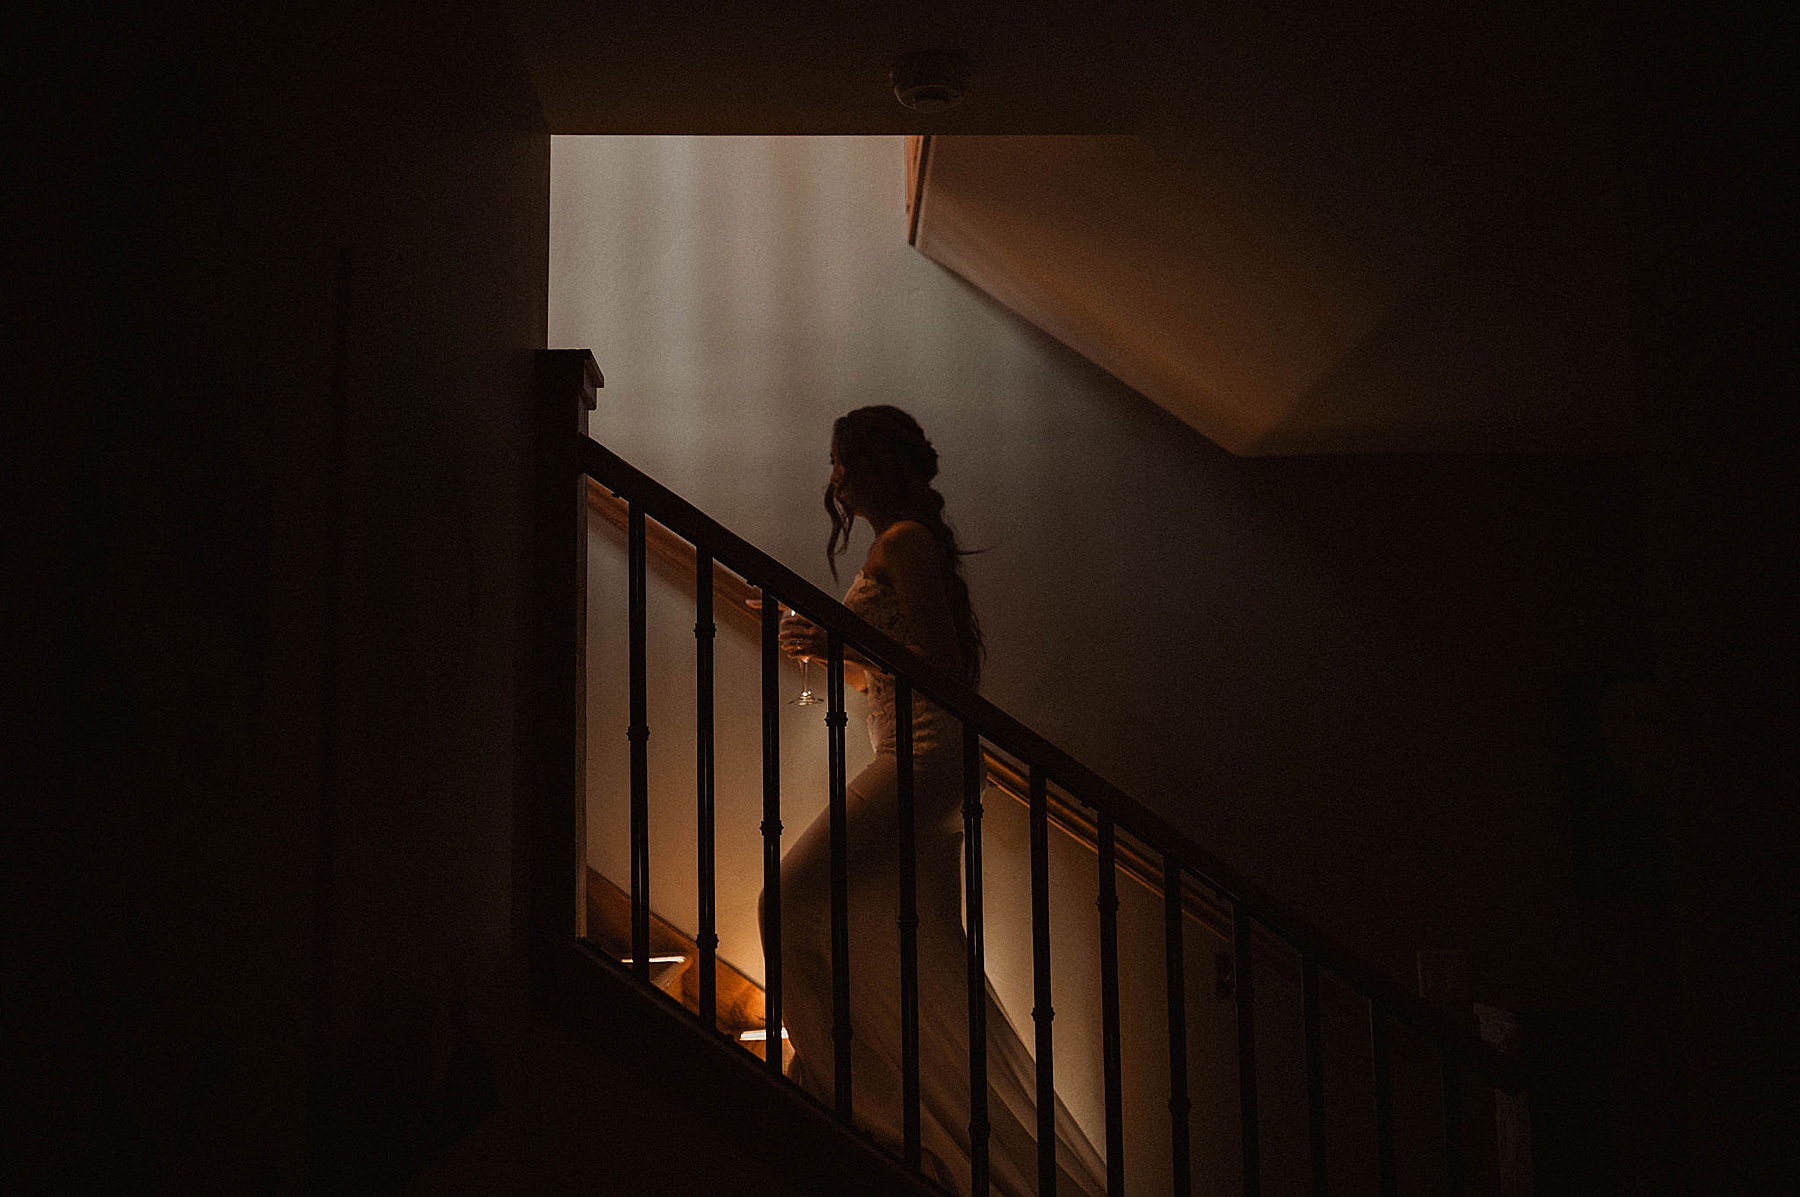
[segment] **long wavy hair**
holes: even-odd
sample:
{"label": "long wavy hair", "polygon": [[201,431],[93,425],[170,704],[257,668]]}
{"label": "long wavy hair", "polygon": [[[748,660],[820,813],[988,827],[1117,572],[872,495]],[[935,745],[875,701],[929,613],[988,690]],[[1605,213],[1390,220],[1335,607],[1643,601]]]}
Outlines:
{"label": "long wavy hair", "polygon": [[[978,683],[985,654],[985,642],[962,568],[962,559],[973,551],[963,549],[943,514],[945,499],[931,484],[938,471],[938,455],[916,420],[903,410],[888,404],[855,409],[833,422],[832,444],[835,456],[856,489],[876,492],[889,501],[895,513],[918,521],[931,533],[943,552],[945,588],[955,626],[961,662],[961,680],[972,686]],[[823,501],[833,525],[826,552],[834,579],[838,576],[836,558],[849,544],[853,513],[838,504],[831,486],[827,484]]]}

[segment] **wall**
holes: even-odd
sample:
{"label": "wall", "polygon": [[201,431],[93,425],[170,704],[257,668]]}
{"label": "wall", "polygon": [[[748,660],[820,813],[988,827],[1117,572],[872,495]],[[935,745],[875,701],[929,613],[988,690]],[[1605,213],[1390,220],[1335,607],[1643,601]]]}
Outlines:
{"label": "wall", "polygon": [[[830,419],[853,406],[892,401],[916,413],[944,456],[940,485],[965,544],[983,549],[967,566],[991,646],[985,692],[1406,982],[1418,947],[1469,947],[1477,998],[1514,1009],[1616,985],[1616,964],[1585,951],[1592,929],[1563,917],[1573,897],[1564,752],[1566,675],[1638,662],[1630,459],[1604,455],[1236,459],[908,249],[904,239],[901,148],[896,140],[557,138],[552,149],[551,344],[591,346],[608,375],[594,434],[828,591],[820,503]],[[596,639],[595,676],[617,687],[619,580],[596,590],[595,619],[610,601],[615,630]],[[1070,859],[1058,926],[1092,924],[1089,866]],[[1097,1062],[1073,1056],[1064,1075],[1090,1079],[1070,1095],[1096,1123]],[[590,748],[617,793],[622,721]],[[670,652],[691,660],[678,608],[667,615]],[[593,791],[590,847],[601,853],[605,802]],[[1199,1076],[1230,1076],[1229,1056],[1196,1057]],[[1236,1127],[1227,1105],[1210,1142],[1228,1148]]]}
{"label": "wall", "polygon": [[[523,786],[533,351],[544,344],[549,145],[527,77],[491,18],[440,5],[429,23],[377,8],[331,23],[264,12],[254,23],[150,8],[91,29],[72,17],[26,45],[24,212],[7,227],[8,278],[32,298],[7,383],[24,426],[6,559],[31,565],[8,657],[24,667],[18,718],[26,759],[8,763],[4,929],[6,1123],[0,1165],[10,1190],[36,1192],[389,1192],[460,1139],[422,1191],[665,1192],[690,1182],[766,1194],[788,1191],[776,1173],[533,1011],[514,955],[515,805]],[[674,1177],[657,1135],[683,1140],[685,1171]]]}
{"label": "wall", "polygon": [[[1626,1033],[1642,1078],[1616,1074],[1632,1105],[1674,1104],[1679,1115],[1662,1141],[1642,1144],[1661,1171],[1640,1182],[1647,1191],[1691,1183],[1693,1192],[1772,1193],[1800,1184],[1783,1108],[1800,1045],[1791,945],[1800,939],[1799,847],[1793,810],[1795,676],[1789,652],[1797,598],[1792,515],[1798,502],[1792,396],[1800,387],[1784,281],[1795,269],[1791,187],[1768,164],[1793,131],[1793,81],[1772,68],[1794,35],[1794,13],[1772,10],[1731,16],[1699,12],[1633,35],[1632,114],[1616,156],[1632,185],[1627,219],[1634,256],[1634,346],[1641,363],[1644,427],[1640,501],[1643,517],[1644,603],[1655,671],[1620,703],[1616,757],[1631,782],[1665,809],[1670,841],[1670,904],[1660,912],[1671,948],[1627,1008]],[[1627,1107],[1614,1126],[1630,1127],[1635,1110]],[[1620,1172],[1629,1179],[1632,1157],[1621,1151]]]}

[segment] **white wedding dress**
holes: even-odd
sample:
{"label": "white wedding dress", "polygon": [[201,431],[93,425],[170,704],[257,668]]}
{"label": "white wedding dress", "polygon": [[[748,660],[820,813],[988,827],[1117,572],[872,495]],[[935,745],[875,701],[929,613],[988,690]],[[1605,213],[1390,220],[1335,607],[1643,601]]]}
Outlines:
{"label": "white wedding dress", "polygon": [[[961,918],[962,765],[960,721],[916,694],[913,702],[917,864],[921,1138],[923,1169],[958,1194],[970,1192],[967,949]],[[852,1090],[855,1124],[898,1153],[903,1138],[899,983],[897,781],[893,680],[871,670],[868,687],[868,727],[875,758],[847,786]],[[824,812],[798,838],[782,862],[784,1020],[795,1052],[794,1071],[804,1088],[829,1104],[833,1098],[832,984],[829,885],[829,812]],[[989,987],[987,991],[990,1181],[996,1197],[1026,1197],[1037,1192],[1035,1067],[1030,1054]],[[1059,1195],[1103,1194],[1104,1163],[1059,1099],[1056,1112]],[[850,609],[900,643],[911,643],[892,587],[858,572],[844,600]]]}

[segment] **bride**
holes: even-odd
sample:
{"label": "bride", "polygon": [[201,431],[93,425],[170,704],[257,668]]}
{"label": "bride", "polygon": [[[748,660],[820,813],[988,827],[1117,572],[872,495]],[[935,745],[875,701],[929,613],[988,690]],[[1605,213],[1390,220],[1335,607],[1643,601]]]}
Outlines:
{"label": "bride", "polygon": [[[843,601],[851,610],[943,672],[976,685],[985,646],[961,566],[963,552],[943,515],[944,499],[932,486],[938,454],[910,414],[886,405],[856,409],[834,422],[826,503],[833,527],[826,551],[833,570],[858,517],[868,524],[875,538]],[[921,1159],[925,1172],[957,1193],[970,1193],[967,949],[960,917],[962,764],[960,720],[917,694],[912,704],[917,856]],[[873,759],[847,786],[852,1092],[856,1124],[896,1151],[902,1140],[902,1080],[899,978],[897,792],[893,679],[846,648],[845,682],[866,694]],[[829,816],[826,811],[799,837],[782,861],[784,1019],[795,1053],[794,1070],[803,1088],[830,1104],[833,1085]],[[996,1195],[1022,1197],[1037,1192],[1035,1074],[1031,1056],[987,987],[990,1182]],[[1056,1113],[1059,1194],[1103,1193],[1103,1163],[1059,1100]],[[781,648],[791,657],[821,659],[827,655],[826,634],[804,618],[791,615],[781,623]]]}

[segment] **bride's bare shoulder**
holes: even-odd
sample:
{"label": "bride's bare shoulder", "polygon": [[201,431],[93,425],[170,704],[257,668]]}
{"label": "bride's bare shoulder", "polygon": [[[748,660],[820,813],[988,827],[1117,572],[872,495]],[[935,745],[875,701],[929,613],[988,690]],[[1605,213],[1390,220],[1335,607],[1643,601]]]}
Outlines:
{"label": "bride's bare shoulder", "polygon": [[906,557],[940,552],[936,539],[924,524],[916,520],[906,519],[895,521],[876,538],[871,547],[871,555],[880,554],[884,560],[897,556]]}
{"label": "bride's bare shoulder", "polygon": [[891,581],[894,572],[913,573],[932,571],[942,566],[942,550],[932,533],[920,522],[913,520],[899,520],[887,528],[873,541],[863,567],[864,574],[879,581]]}

